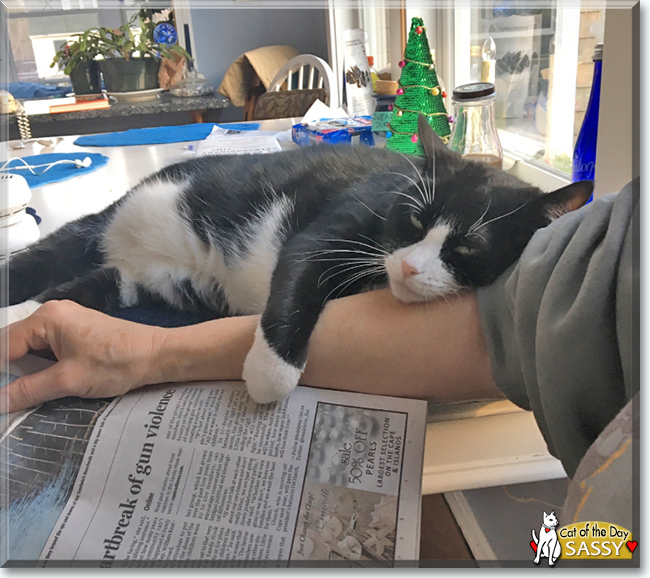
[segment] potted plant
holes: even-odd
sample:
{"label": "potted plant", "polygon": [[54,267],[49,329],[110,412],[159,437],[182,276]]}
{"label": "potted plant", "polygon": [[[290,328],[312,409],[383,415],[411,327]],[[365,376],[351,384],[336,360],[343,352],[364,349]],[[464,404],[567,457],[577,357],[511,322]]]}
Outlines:
{"label": "potted plant", "polygon": [[[150,19],[147,11],[142,10],[134,16],[127,23],[116,29],[104,28],[99,28],[98,33],[104,59],[100,61],[100,65],[107,91],[112,92],[128,92],[142,90],[154,89],[158,87],[158,73],[161,57],[172,58],[175,54],[190,58],[189,54],[178,44],[169,46],[155,42],[153,32],[157,24]],[[136,21],[141,31],[136,34],[133,29]]]}
{"label": "potted plant", "polygon": [[79,95],[86,94],[98,94],[102,92],[99,64],[96,59],[97,56],[104,54],[104,49],[101,43],[101,39],[97,29],[90,29],[81,33],[73,35],[74,40],[67,43],[56,53],[50,67],[58,66],[69,76],[75,94]]}

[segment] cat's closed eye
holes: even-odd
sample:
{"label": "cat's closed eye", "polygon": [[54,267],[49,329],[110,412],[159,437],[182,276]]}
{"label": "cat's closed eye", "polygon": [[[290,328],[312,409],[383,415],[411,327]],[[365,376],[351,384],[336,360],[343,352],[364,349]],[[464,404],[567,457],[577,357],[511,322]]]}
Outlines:
{"label": "cat's closed eye", "polygon": [[454,249],[458,254],[463,255],[463,256],[476,254],[478,251],[478,249],[464,246],[459,246]]}
{"label": "cat's closed eye", "polygon": [[421,221],[413,214],[411,214],[410,217],[411,222],[416,228],[421,230],[423,229],[423,225]]}

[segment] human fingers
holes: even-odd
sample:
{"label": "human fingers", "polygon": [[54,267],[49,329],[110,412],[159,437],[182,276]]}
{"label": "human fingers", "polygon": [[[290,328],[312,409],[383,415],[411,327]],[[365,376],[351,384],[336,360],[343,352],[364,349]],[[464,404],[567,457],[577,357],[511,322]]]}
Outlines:
{"label": "human fingers", "polygon": [[25,319],[9,325],[6,332],[8,360],[11,361],[21,358],[28,353],[30,349],[35,350],[43,350],[51,347],[50,333],[47,329],[46,324],[47,319],[39,315],[31,315]]}
{"label": "human fingers", "polygon": [[9,332],[10,359],[14,360],[24,355],[31,349],[50,349],[58,360],[53,367],[55,371],[39,374],[33,378],[20,379],[4,394],[3,411],[14,411],[47,400],[70,395],[85,397],[109,397],[122,394],[139,386],[160,382],[162,378],[158,365],[160,345],[165,341],[163,329],[138,324],[113,318],[69,301],[51,301],[46,303],[28,318],[11,326]]}
{"label": "human fingers", "polygon": [[8,413],[28,408],[53,399],[77,394],[73,387],[74,383],[67,374],[69,370],[65,362],[59,362],[39,372],[20,377],[9,384],[0,391],[0,413]]}

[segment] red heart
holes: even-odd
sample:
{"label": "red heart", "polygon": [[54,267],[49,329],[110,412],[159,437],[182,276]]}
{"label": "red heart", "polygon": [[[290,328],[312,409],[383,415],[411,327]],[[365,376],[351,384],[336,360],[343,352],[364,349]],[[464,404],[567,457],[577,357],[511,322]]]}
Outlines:
{"label": "red heart", "polygon": [[626,544],[629,550],[633,553],[637,546],[638,546],[638,542],[636,541],[628,541]]}
{"label": "red heart", "polygon": [[530,544],[535,553],[537,552],[537,544],[533,541],[531,541]]}
{"label": "red heart", "polygon": [[545,530],[547,534],[550,530],[550,528],[547,528]]}

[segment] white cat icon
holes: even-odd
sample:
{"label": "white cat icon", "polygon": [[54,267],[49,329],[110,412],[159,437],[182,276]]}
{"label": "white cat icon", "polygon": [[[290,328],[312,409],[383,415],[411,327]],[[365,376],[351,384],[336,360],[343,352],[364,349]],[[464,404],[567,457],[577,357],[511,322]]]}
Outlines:
{"label": "white cat icon", "polygon": [[539,564],[541,557],[547,557],[549,561],[549,566],[552,566],[561,554],[561,547],[556,530],[558,524],[558,520],[553,511],[549,514],[543,513],[544,522],[541,526],[539,540],[536,536],[534,528],[532,531],[532,539],[531,546],[536,553],[534,563]]}

